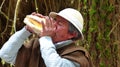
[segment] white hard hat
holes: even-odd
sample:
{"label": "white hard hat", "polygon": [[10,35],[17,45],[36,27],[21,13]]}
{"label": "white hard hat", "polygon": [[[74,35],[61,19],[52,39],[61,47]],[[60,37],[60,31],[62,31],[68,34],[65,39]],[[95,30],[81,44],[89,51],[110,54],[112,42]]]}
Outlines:
{"label": "white hard hat", "polygon": [[82,38],[83,39],[84,39],[83,32],[82,34],[83,26],[83,18],[80,12],[72,8],[67,8],[63,10],[58,13],[54,12],[50,12],[49,16],[54,18],[58,15],[62,17],[67,20],[75,26],[81,34]]}

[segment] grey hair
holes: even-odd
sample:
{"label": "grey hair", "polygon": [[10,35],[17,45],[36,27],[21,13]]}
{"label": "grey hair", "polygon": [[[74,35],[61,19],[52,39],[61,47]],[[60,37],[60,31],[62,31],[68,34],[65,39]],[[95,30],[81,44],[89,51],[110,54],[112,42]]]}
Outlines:
{"label": "grey hair", "polygon": [[74,25],[69,22],[69,31],[67,32],[74,33],[74,31],[77,35],[77,36],[72,38],[72,40],[76,40],[81,38],[81,34],[80,33],[76,28],[77,27],[73,26]]}

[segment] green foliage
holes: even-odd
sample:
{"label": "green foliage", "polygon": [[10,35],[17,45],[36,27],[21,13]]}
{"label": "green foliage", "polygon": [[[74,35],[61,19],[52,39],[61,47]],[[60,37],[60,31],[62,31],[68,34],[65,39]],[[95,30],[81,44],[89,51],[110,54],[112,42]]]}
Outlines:
{"label": "green foliage", "polygon": [[[92,56],[94,57],[99,55],[99,58],[97,59],[102,59],[98,62],[101,62],[98,64],[100,65],[95,67],[105,67],[107,66],[108,67],[112,67],[112,64],[109,64],[111,59],[113,58],[111,54],[112,52],[111,53],[112,49],[110,48],[109,48],[112,43],[109,42],[112,40],[110,37],[111,28],[113,23],[111,16],[110,16],[113,11],[115,10],[115,6],[111,3],[110,2],[112,1],[106,0],[100,0],[102,1],[97,0],[94,0],[90,1],[91,5],[90,5],[88,10],[89,12],[89,20],[90,18],[89,22],[89,26],[88,24],[89,28],[88,34],[87,36],[87,40],[89,44],[93,44],[95,45],[95,49],[99,50],[97,51],[93,51],[97,53],[95,54],[96,53],[91,53],[91,57]],[[113,46],[114,50],[116,47],[116,51],[117,50],[116,46]],[[86,3],[86,2],[87,1],[83,2]],[[95,36],[94,37],[94,38],[91,37]],[[117,53],[118,52],[114,53],[117,54]],[[92,45],[91,48],[93,47]],[[108,61],[105,60],[107,59]],[[108,63],[107,65],[105,64]],[[115,54],[114,56],[116,56]]]}
{"label": "green foliage", "polygon": [[96,44],[96,49],[101,50],[102,49],[102,45],[98,42]]}
{"label": "green foliage", "polygon": [[100,67],[107,67],[104,65],[107,65],[103,62],[101,62],[100,65]]}
{"label": "green foliage", "polygon": [[89,15],[92,17],[96,12],[96,8],[95,10],[96,6],[96,4],[93,0],[92,3],[92,4],[89,11]]}
{"label": "green foliage", "polygon": [[87,0],[83,0],[83,3],[86,4],[87,2]]}
{"label": "green foliage", "polygon": [[103,4],[101,8],[107,12],[111,12],[114,11],[115,8],[114,7],[112,4]]}
{"label": "green foliage", "polygon": [[110,52],[111,54],[110,49],[106,49],[105,52],[106,57],[109,59],[110,59]]}
{"label": "green foliage", "polygon": [[105,25],[107,26],[111,26],[112,24],[112,23],[107,17],[106,20]]}
{"label": "green foliage", "polygon": [[93,8],[92,7],[89,11],[89,15],[92,17],[96,12],[97,11]]}
{"label": "green foliage", "polygon": [[108,12],[111,12],[115,10],[115,7],[111,4],[110,4],[107,9]]}
{"label": "green foliage", "polygon": [[92,36],[90,32],[89,35],[87,37],[88,44],[90,44],[92,39]]}
{"label": "green foliage", "polygon": [[106,27],[104,35],[106,35],[104,37],[107,42],[111,41],[110,40],[110,36],[109,35],[110,29],[107,27]]}
{"label": "green foliage", "polygon": [[104,37],[100,31],[98,34],[97,40],[101,41],[103,38]]}

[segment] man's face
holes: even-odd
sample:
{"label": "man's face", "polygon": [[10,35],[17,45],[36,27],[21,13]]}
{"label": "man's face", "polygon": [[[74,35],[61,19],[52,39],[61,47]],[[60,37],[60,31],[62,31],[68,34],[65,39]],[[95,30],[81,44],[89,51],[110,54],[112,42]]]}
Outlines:
{"label": "man's face", "polygon": [[69,27],[69,22],[63,18],[59,16],[56,16],[55,21],[56,30],[55,31],[55,36],[53,38],[53,42],[57,42],[66,40],[74,36],[71,36],[69,32],[68,33]]}

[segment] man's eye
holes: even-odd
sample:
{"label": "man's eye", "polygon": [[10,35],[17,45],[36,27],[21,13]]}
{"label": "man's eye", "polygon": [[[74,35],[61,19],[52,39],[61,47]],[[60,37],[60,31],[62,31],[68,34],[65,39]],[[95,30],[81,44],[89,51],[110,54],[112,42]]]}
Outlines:
{"label": "man's eye", "polygon": [[53,19],[56,21],[56,18]]}
{"label": "man's eye", "polygon": [[61,27],[63,24],[62,22],[58,22],[58,23]]}

